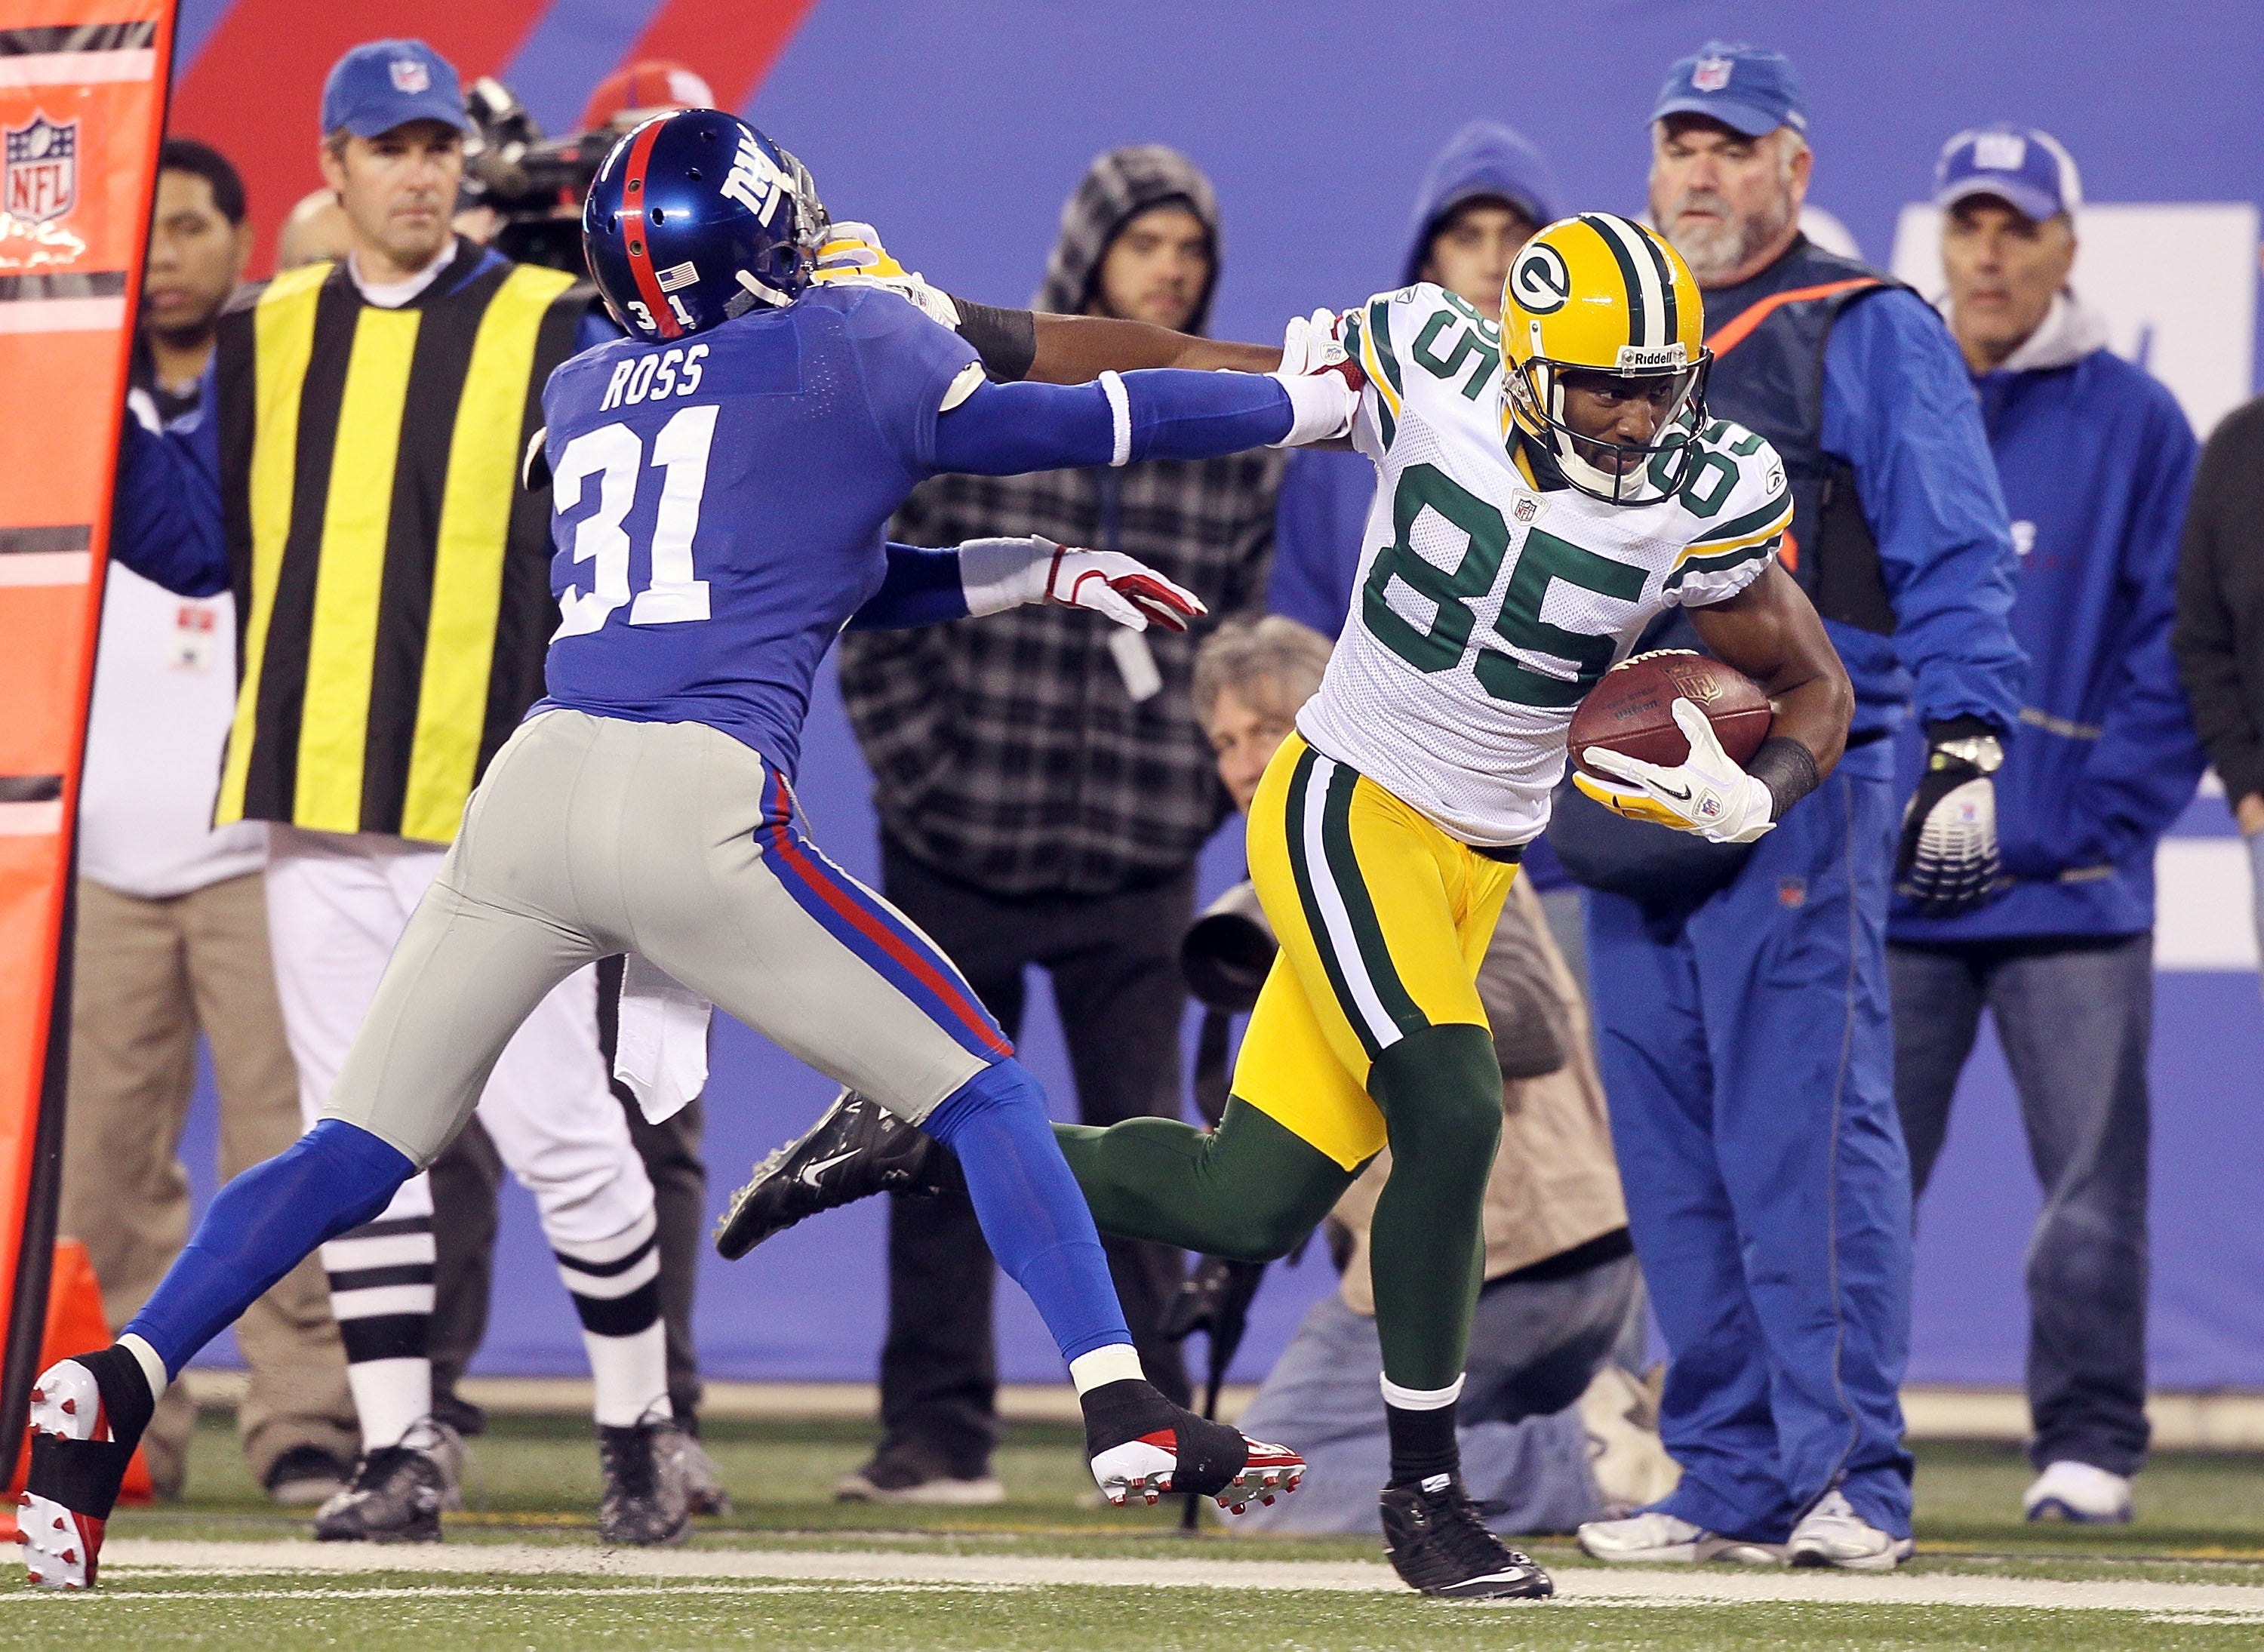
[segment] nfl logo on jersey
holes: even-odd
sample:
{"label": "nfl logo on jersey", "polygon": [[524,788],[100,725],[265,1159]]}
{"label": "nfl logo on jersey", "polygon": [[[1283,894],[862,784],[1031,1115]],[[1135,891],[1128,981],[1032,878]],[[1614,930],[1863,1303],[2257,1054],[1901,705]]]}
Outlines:
{"label": "nfl logo on jersey", "polygon": [[58,124],[38,112],[26,126],[6,129],[4,135],[4,177],[0,178],[0,210],[22,223],[38,224],[62,218],[76,205],[77,195],[76,166],[79,124],[76,120]]}

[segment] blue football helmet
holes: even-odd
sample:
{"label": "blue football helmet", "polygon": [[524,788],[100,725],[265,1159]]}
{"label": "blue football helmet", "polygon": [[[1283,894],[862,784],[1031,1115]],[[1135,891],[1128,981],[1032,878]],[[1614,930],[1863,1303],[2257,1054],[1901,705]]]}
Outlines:
{"label": "blue football helmet", "polygon": [[755,127],[723,111],[695,108],[675,111],[643,122],[620,138],[602,163],[584,202],[583,231],[586,259],[610,313],[632,337],[647,341],[671,339],[711,329],[758,306],[790,304],[808,284],[810,260],[799,208],[798,163]]}

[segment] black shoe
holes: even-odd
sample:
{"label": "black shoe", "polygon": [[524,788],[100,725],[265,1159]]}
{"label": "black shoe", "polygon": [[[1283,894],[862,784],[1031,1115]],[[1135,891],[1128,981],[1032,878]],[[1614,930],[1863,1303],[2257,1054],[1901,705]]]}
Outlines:
{"label": "black shoe", "polygon": [[599,1524],[599,1541],[608,1547],[649,1547],[681,1544],[690,1532],[690,1507],[676,1452],[678,1431],[671,1422],[649,1422],[628,1427],[599,1426],[599,1451],[603,1486]]}
{"label": "black shoe", "polygon": [[1302,1456],[1285,1447],[1253,1440],[1230,1425],[1212,1422],[1171,1402],[1148,1381],[1126,1379],[1099,1387],[1083,1395],[1088,1459],[1096,1482],[1107,1502],[1121,1508],[1136,1497],[1153,1505],[1165,1493],[1214,1496],[1219,1506],[1239,1515],[1253,1501],[1266,1504],[1297,1489],[1308,1467]]}
{"label": "black shoe", "polygon": [[263,1477],[263,1485],[272,1501],[284,1507],[309,1507],[323,1504],[344,1489],[352,1471],[352,1465],[318,1446],[309,1444],[291,1447],[278,1457]]}
{"label": "black shoe", "polygon": [[397,1445],[366,1452],[360,1459],[348,1484],[319,1510],[314,1532],[317,1541],[436,1542],[441,1540],[441,1511],[446,1491],[442,1468],[431,1453],[412,1445]]}
{"label": "black shoe", "polygon": [[727,1260],[737,1260],[765,1240],[816,1214],[888,1191],[931,1195],[964,1186],[956,1161],[947,1149],[891,1112],[846,1089],[799,1140],[773,1151],[755,1167],[751,1181],[735,1192],[715,1234],[715,1249]]}
{"label": "black shoe", "polygon": [[1524,1554],[1504,1545],[1489,1529],[1456,1475],[1436,1475],[1417,1487],[1390,1487],[1382,1491],[1380,1511],[1387,1555],[1403,1582],[1422,1593],[1453,1599],[1545,1598],[1554,1595],[1553,1582]]}

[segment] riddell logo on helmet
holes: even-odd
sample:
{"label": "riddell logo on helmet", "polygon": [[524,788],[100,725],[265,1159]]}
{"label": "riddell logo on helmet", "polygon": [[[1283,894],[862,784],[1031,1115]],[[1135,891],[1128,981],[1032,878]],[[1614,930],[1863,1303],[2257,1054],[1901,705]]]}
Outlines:
{"label": "riddell logo on helmet", "polygon": [[1669,345],[1645,347],[1625,345],[1618,347],[1615,366],[1621,373],[1632,373],[1680,368],[1687,365],[1685,346],[1679,342]]}

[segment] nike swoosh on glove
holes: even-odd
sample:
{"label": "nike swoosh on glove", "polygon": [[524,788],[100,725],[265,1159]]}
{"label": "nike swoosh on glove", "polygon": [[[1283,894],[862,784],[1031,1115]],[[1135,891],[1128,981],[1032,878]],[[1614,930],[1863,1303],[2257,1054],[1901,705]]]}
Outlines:
{"label": "nike swoosh on glove", "polygon": [[831,223],[812,272],[812,279],[820,284],[867,286],[894,292],[909,300],[940,324],[956,330],[961,318],[949,296],[927,282],[918,272],[907,271],[883,247],[876,230],[867,223],[843,221]]}
{"label": "nike swoosh on glove", "polygon": [[1574,785],[1586,794],[1622,815],[1684,830],[1721,844],[1749,844],[1773,829],[1774,800],[1767,786],[1728,757],[1703,712],[1688,699],[1677,698],[1671,713],[1688,741],[1691,753],[1683,764],[1669,766],[1650,764],[1601,747],[1589,747],[1581,762],[1624,783],[1618,786],[1578,769],[1573,773]]}
{"label": "nike swoosh on glove", "polygon": [[1978,764],[1937,747],[1930,751],[1926,770],[1905,812],[1894,877],[1897,893],[1912,900],[1920,916],[1953,917],[1985,904],[1996,895],[2000,860],[1992,778]]}

